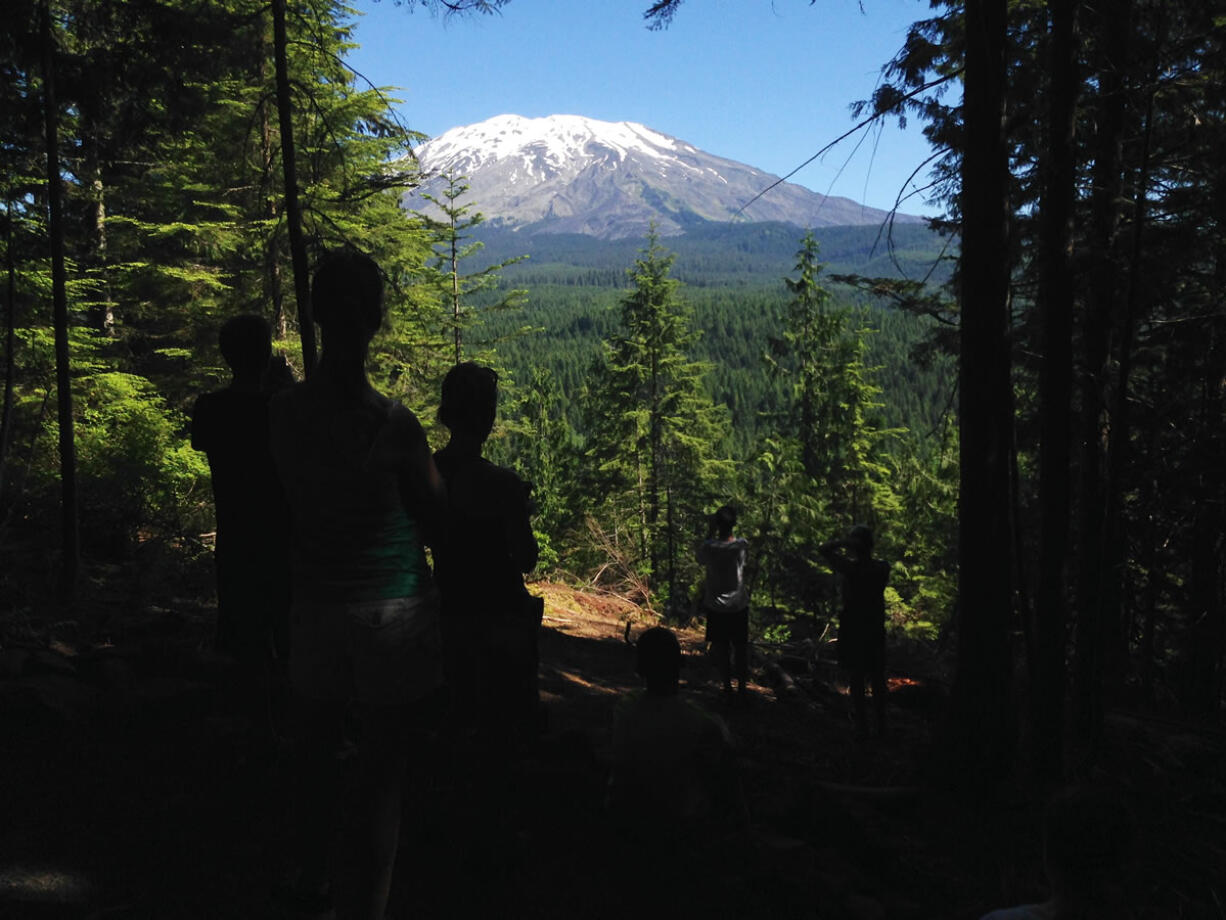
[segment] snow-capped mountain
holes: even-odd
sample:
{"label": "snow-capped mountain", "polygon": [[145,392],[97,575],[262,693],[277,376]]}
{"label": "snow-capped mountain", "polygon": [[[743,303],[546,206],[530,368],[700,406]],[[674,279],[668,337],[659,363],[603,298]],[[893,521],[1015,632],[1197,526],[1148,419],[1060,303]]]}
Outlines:
{"label": "snow-capped mountain", "polygon": [[[662,235],[674,235],[701,221],[728,221],[755,195],[776,181],[777,177],[741,163],[711,155],[683,141],[633,122],[612,123],[573,115],[556,115],[540,118],[501,115],[474,125],[454,128],[418,147],[415,154],[428,178],[419,190],[405,196],[404,207],[437,216],[437,209],[421,197],[422,191],[438,197],[447,185],[444,176],[464,176],[471,189],[460,201],[472,203],[490,222],[548,233],[579,233],[609,239],[643,235],[653,220]],[[844,198],[826,197],[794,184],[782,183],[745,209],[738,218],[751,221],[779,221],[805,227],[880,223],[886,214]]]}

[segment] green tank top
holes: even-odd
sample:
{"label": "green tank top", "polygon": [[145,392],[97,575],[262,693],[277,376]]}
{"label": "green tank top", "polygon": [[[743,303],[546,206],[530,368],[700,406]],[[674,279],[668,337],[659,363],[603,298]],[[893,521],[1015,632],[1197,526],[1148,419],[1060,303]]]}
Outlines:
{"label": "green tank top", "polygon": [[280,398],[272,413],[274,454],[291,513],[292,574],[295,596],[315,601],[348,603],[419,595],[429,591],[433,584],[418,526],[405,509],[397,470],[370,467],[371,446],[387,418],[387,412],[355,412],[351,406],[333,401],[301,386]]}

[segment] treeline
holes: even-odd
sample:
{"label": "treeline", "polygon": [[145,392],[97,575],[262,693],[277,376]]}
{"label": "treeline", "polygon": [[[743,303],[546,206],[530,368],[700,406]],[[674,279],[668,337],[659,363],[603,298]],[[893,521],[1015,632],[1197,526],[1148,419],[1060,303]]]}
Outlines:
{"label": "treeline", "polygon": [[[445,362],[444,300],[428,267],[434,237],[400,210],[396,193],[414,183],[412,170],[396,168],[416,136],[397,121],[386,94],[359,84],[342,59],[352,44],[350,13],[332,0],[285,2],[142,0],[104,4],[55,0],[8,4],[0,37],[0,134],[0,209],[5,281],[4,398],[0,461],[0,537],[12,565],[3,565],[4,605],[19,608],[31,603],[27,566],[62,550],[62,570],[72,573],[77,523],[87,557],[123,557],[154,540],[189,548],[210,530],[207,467],[183,442],[184,413],[196,395],[224,381],[215,332],[225,317],[246,312],[267,316],[300,377],[305,363],[299,341],[304,273],[295,254],[353,245],[377,257],[397,292],[378,359],[382,381],[412,403],[429,391]],[[296,210],[288,209],[286,152],[295,152]],[[52,329],[52,301],[65,306]],[[278,81],[278,59],[288,65]]]}
{"label": "treeline", "polygon": [[[1221,283],[1226,274],[1223,228],[1226,28],[1220,4],[1132,0],[1100,5],[1067,0],[1022,5],[998,0],[940,1],[910,32],[863,113],[920,118],[935,150],[933,188],[960,229],[959,310],[945,317],[958,324],[961,463],[959,648],[953,707],[959,763],[981,765],[987,777],[1003,776],[1016,765],[1019,737],[1034,773],[1050,782],[1102,755],[1106,713],[1117,704],[1177,702],[1190,712],[1219,713],[1226,681],[1226,480],[1222,473],[1226,323]],[[1019,698],[1027,723],[1019,734]]]}
{"label": "treeline", "polygon": [[[797,240],[795,226],[774,222],[750,223],[716,223],[700,221],[689,227],[683,236],[668,239],[676,257],[671,274],[690,288],[715,287],[778,288],[778,279],[792,270]],[[642,245],[639,239],[602,240],[582,235],[535,232],[532,227],[511,230],[499,227],[482,227],[474,236],[484,244],[484,259],[493,262],[523,255],[528,258],[505,274],[514,285],[624,286],[626,271]],[[828,271],[834,274],[855,272],[866,276],[924,279],[936,287],[949,280],[957,240],[942,235],[922,224],[901,223],[892,225],[824,227],[817,230]]]}
{"label": "treeline", "polygon": [[[561,566],[676,616],[688,613],[700,578],[693,551],[714,508],[730,500],[741,508],[741,533],[752,542],[757,625],[779,639],[797,628],[820,630],[833,614],[833,581],[813,553],[817,543],[859,521],[874,526],[896,569],[889,610],[898,625],[931,634],[946,617],[952,589],[954,443],[948,405],[947,359],[917,366],[909,353],[928,340],[927,322],[894,311],[841,302],[827,290],[817,242],[811,235],[799,242],[791,275],[778,280],[776,292],[691,289],[672,275],[677,256],[652,234],[633,263],[627,289],[583,295],[566,286],[534,290],[530,315],[545,331],[506,337],[498,344],[498,359],[521,387],[512,404],[505,436],[492,450],[541,489],[540,538],[547,557]],[[888,343],[878,354],[906,365],[891,377],[911,395],[891,406],[870,351],[879,336]],[[474,330],[477,334],[516,329],[509,313]],[[890,419],[908,410],[925,423],[923,431],[892,424]]]}
{"label": "treeline", "polygon": [[[689,307],[697,336],[693,346],[694,357],[711,365],[706,384],[715,402],[726,405],[731,415],[727,437],[734,453],[743,457],[770,427],[785,401],[786,380],[769,372],[766,356],[784,328],[788,296],[782,275],[751,289],[683,285],[678,295]],[[626,289],[626,270],[616,283],[576,287],[566,284],[528,286],[529,302],[522,312],[487,317],[473,339],[493,343],[504,366],[522,381],[528,368],[543,367],[552,373],[564,395],[561,408],[572,425],[579,425],[577,397],[601,342],[617,327],[619,301]],[[878,304],[869,308],[862,297],[834,284],[830,285],[841,303],[864,307],[869,330],[865,359],[881,389],[883,426],[930,435],[940,430],[943,417],[952,411],[953,361],[944,351],[922,354],[931,337],[933,320]],[[533,335],[516,335],[525,324],[538,331]],[[570,274],[582,277],[585,271],[571,267]]]}
{"label": "treeline", "polygon": [[[0,545],[11,562],[0,575],[0,605],[24,611],[45,603],[54,572],[71,598],[73,560],[140,567],[206,558],[213,525],[206,464],[185,442],[186,414],[198,394],[226,384],[215,332],[229,316],[252,312],[266,317],[299,379],[310,365],[294,227],[308,260],[337,245],[370,253],[389,275],[389,319],[371,349],[373,378],[432,426],[441,374],[458,358],[491,363],[503,373],[506,397],[494,451],[534,482],[544,566],[633,593],[661,611],[686,609],[696,583],[691,544],[704,533],[704,516],[726,500],[743,505],[746,534],[755,542],[755,576],[775,616],[829,614],[830,593],[809,548],[857,519],[879,525],[901,568],[894,608],[899,617],[938,622],[946,602],[917,601],[924,583],[947,601],[952,518],[948,437],[940,415],[949,398],[946,365],[915,366],[908,354],[926,335],[922,320],[876,307],[844,286],[836,304],[817,281],[803,310],[783,282],[798,266],[799,231],[779,225],[696,228],[672,253],[658,240],[560,240],[550,265],[504,264],[524,237],[487,234],[456,176],[445,197],[442,220],[424,221],[400,209],[400,195],[417,180],[405,153],[417,137],[396,121],[387,95],[360,84],[342,61],[354,38],[344,5],[325,0],[290,3],[279,35],[277,8],[246,0],[199,4],[160,0],[105,4],[58,0],[13,6],[2,37],[4,146],[0,151],[0,244],[6,269],[3,434],[0,456]],[[837,228],[823,235],[847,269],[863,265],[877,242],[873,228]],[[937,252],[931,233],[910,226],[898,237],[917,254]],[[286,195],[288,154],[294,153],[299,220]],[[937,503],[907,489],[930,481],[943,483]],[[819,255],[813,242],[801,260],[816,277]],[[800,330],[797,309],[822,317]],[[922,526],[905,518],[911,507],[932,520]],[[911,536],[925,526],[935,542],[921,545]],[[797,416],[802,395],[821,411]],[[52,301],[63,301],[63,321],[52,323]]]}

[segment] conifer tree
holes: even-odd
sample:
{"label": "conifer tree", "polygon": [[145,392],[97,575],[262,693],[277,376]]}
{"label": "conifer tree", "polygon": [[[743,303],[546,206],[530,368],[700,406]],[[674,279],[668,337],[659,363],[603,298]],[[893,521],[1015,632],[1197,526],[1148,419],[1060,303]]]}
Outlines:
{"label": "conifer tree", "polygon": [[[472,204],[459,202],[470,188],[464,177],[452,174],[445,177],[448,186],[438,195],[423,193],[422,197],[436,206],[442,214],[441,218],[420,212],[418,216],[433,236],[432,248],[435,254],[431,275],[441,291],[443,302],[447,305],[455,365],[463,360],[464,333],[474,324],[476,311],[474,300],[498,284],[500,270],[527,257],[513,258],[491,264],[468,274],[461,274],[461,262],[479,254],[485,244],[471,238],[473,230],[485,222],[484,214],[472,211]],[[527,292],[520,290],[509,290],[481,308],[481,312],[511,309],[520,305]]]}
{"label": "conifer tree", "polygon": [[595,363],[585,401],[589,472],[598,494],[608,494],[604,511],[633,532],[651,590],[665,593],[669,606],[678,607],[682,577],[680,553],[694,527],[687,527],[731,481],[731,462],[716,455],[728,422],[725,410],[712,404],[702,381],[709,367],[688,357],[695,339],[688,312],[677,296],[678,281],[670,277],[674,256],[666,252],[652,226],[645,246],[630,272],[634,287],[621,303],[621,327],[603,344],[602,353]]}
{"label": "conifer tree", "polygon": [[[176,0],[143,0],[101,5],[78,0],[55,0],[49,5],[57,55],[61,149],[82,154],[59,157],[59,186],[64,196],[68,336],[86,554],[121,552],[155,515],[168,526],[180,526],[179,512],[204,516],[185,532],[208,531],[200,480],[208,469],[183,443],[183,410],[199,392],[226,378],[215,345],[215,327],[234,312],[261,312],[276,322],[279,279],[288,259],[272,87],[269,9],[246,0],[184,6]],[[430,238],[399,206],[399,193],[416,175],[396,158],[415,137],[395,120],[384,92],[359,88],[343,57],[352,44],[348,10],[336,0],[303,0],[292,5],[286,26],[294,50],[287,62],[298,102],[293,113],[305,239],[312,251],[347,244],[373,254],[388,274],[397,343],[385,367],[389,381],[440,339],[436,293],[422,279]],[[0,42],[5,143],[0,151],[0,183],[4,198],[0,236],[14,332],[5,334],[5,372],[13,384],[0,435],[22,458],[18,477],[4,476],[3,520],[46,534],[57,451],[53,383],[42,371],[50,353],[49,307],[39,303],[49,291],[46,156],[41,127],[43,81],[37,27],[39,2],[22,0]],[[419,403],[418,376],[399,373],[395,393]],[[127,491],[112,488],[120,468],[127,470]],[[132,437],[137,418],[153,436]],[[41,159],[43,179],[29,181]],[[20,501],[22,514],[7,514]]]}
{"label": "conifer tree", "polygon": [[900,429],[884,430],[877,426],[874,415],[881,407],[879,386],[872,380],[877,369],[866,365],[867,337],[872,332],[863,313],[846,306],[835,306],[819,279],[823,266],[818,260],[819,247],[811,231],[803,238],[795,268],[797,277],[783,279],[791,295],[783,337],[774,341],[774,354],[769,359],[775,371],[786,373],[791,379],[791,396],[786,414],[789,429],[794,432],[801,465],[813,486],[825,492],[829,525],[846,526],[856,521],[873,521],[896,506],[896,499],[886,483],[889,472],[882,458],[883,440]]}
{"label": "conifer tree", "polygon": [[772,606],[781,599],[817,615],[824,605],[816,587],[821,575],[814,568],[811,547],[857,521],[879,525],[900,506],[890,484],[884,440],[902,429],[881,429],[876,420],[881,390],[874,380],[876,369],[866,364],[868,327],[865,316],[846,306],[835,306],[819,278],[823,269],[815,236],[809,231],[796,255],[795,277],[783,279],[790,295],[781,336],[773,338],[766,362],[771,375],[786,382],[783,410],[773,414],[776,432],[762,440],[756,462],[745,477],[747,493],[752,496],[751,520],[757,524],[758,573]]}
{"label": "conifer tree", "polygon": [[577,512],[580,502],[575,478],[578,456],[578,446],[575,433],[563,412],[562,397],[553,374],[546,368],[531,369],[528,385],[522,389],[513,409],[506,414],[505,427],[509,429],[509,437],[493,446],[492,457],[513,466],[531,488],[531,498],[535,506],[533,524],[539,547],[538,570],[547,571],[559,565],[568,534],[579,522]]}

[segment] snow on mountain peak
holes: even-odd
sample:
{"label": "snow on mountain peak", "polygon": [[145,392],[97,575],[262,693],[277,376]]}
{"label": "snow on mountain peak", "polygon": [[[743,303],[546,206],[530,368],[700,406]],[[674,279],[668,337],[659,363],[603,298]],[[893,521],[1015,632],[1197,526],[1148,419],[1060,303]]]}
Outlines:
{"label": "snow on mountain peak", "polygon": [[[419,146],[415,153],[425,176],[420,188],[404,197],[404,207],[438,217],[438,209],[429,200],[453,178],[463,177],[468,185],[467,202],[474,203],[486,217],[508,226],[537,228],[539,232],[588,234],[605,238],[640,236],[654,225],[662,235],[678,234],[697,223],[738,219],[788,222],[800,227],[879,222],[886,215],[845,199],[827,198],[744,164],[709,154],[685,142],[633,122],[610,122],[574,115],[552,115],[533,119],[506,113],[472,125],[454,128]],[[770,196],[758,195],[771,186]]]}
{"label": "snow on mountain peak", "polygon": [[587,155],[591,144],[606,148],[622,159],[630,152],[657,159],[694,150],[689,145],[633,122],[607,122],[575,115],[553,115],[534,119],[505,113],[476,124],[451,129],[419,147],[416,154],[423,163],[469,168],[512,157],[559,165]]}

